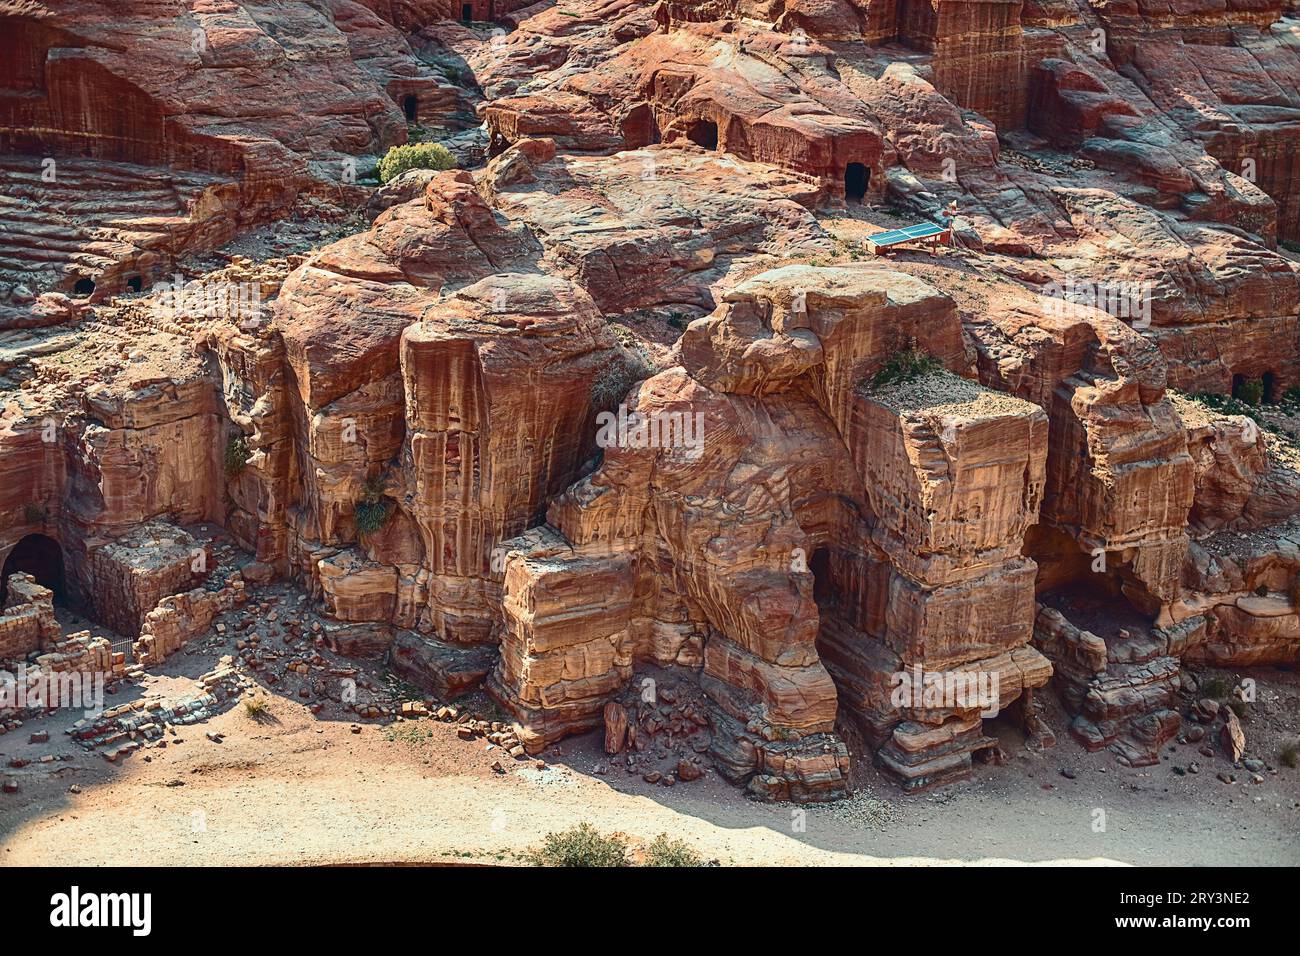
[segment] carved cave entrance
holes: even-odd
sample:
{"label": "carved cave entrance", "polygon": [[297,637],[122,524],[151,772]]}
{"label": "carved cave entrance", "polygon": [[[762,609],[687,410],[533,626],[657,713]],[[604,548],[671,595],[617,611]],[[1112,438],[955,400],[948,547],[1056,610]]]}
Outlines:
{"label": "carved cave entrance", "polygon": [[1032,528],[1026,537],[1025,553],[1038,563],[1039,571],[1036,584],[1037,601],[1043,606],[1055,608],[1073,625],[1108,640],[1122,637],[1121,631],[1134,636],[1149,634],[1158,614],[1160,603],[1133,569],[1134,554],[1125,558],[1123,552],[1081,548],[1073,536],[1052,526],[1040,523]]}
{"label": "carved cave entrance", "polygon": [[143,285],[143,277],[138,275],[134,275],[127,278],[126,282],[126,286],[129,291],[133,293],[138,293],[142,291]]}
{"label": "carved cave entrance", "polygon": [[1256,405],[1262,403],[1272,404],[1277,402],[1276,388],[1277,376],[1273,371],[1268,371],[1258,378],[1253,378],[1241,373],[1234,374],[1232,378],[1231,396],[1250,405]]}
{"label": "carved cave entrance", "polygon": [[65,597],[64,566],[62,549],[58,542],[44,534],[30,534],[21,539],[5,560],[0,575],[0,605],[7,598],[9,577],[15,572],[24,572],[32,575],[38,583],[54,592],[55,601],[62,603]]}
{"label": "carved cave entrance", "polygon": [[847,164],[844,174],[844,181],[845,197],[847,202],[862,202],[865,198],[869,181],[869,171],[865,164],[855,162]]}
{"label": "carved cave entrance", "polygon": [[461,9],[461,20],[465,23],[471,23],[473,19],[473,5],[469,3],[463,3]]}
{"label": "carved cave entrance", "polygon": [[719,133],[717,124],[711,121],[699,120],[690,125],[687,131],[687,138],[692,142],[706,149],[717,150],[719,145]]}
{"label": "carved cave entrance", "polygon": [[418,121],[419,109],[419,104],[418,97],[414,94],[408,94],[403,97],[401,105],[407,122],[414,123]]}
{"label": "carved cave entrance", "polygon": [[75,282],[73,291],[76,296],[83,297],[90,296],[95,290],[95,282],[89,278],[80,278]]}
{"label": "carved cave entrance", "polygon": [[826,547],[815,549],[810,562],[809,569],[814,577],[814,598],[820,610],[829,609],[835,602],[835,588],[832,576],[829,551]]}

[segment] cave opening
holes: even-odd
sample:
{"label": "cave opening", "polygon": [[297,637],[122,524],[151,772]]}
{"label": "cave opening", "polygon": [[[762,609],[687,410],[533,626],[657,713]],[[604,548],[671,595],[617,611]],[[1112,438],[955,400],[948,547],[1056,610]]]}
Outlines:
{"label": "cave opening", "polygon": [[467,24],[473,22],[473,5],[470,3],[463,3],[461,9],[461,18],[462,22]]}
{"label": "cave opening", "polygon": [[65,597],[63,550],[58,542],[46,535],[33,533],[23,537],[6,558],[0,573],[0,606],[8,596],[8,584],[10,576],[17,572],[24,572],[32,575],[38,584],[48,588],[53,592],[55,601],[62,603]]}
{"label": "cave opening", "polygon": [[706,120],[699,120],[690,125],[687,131],[687,138],[692,142],[708,150],[717,150],[719,145],[719,136],[718,125],[714,122]]}
{"label": "cave opening", "polygon": [[1271,371],[1263,373],[1262,380],[1262,396],[1264,403],[1273,404],[1277,403],[1276,388],[1276,375]]}
{"label": "cave opening", "polygon": [[1275,376],[1271,371],[1258,378],[1253,378],[1241,373],[1233,374],[1231,392],[1232,397],[1250,406],[1257,406],[1263,403],[1272,401],[1272,393],[1275,383]]}
{"label": "cave opening", "polygon": [[1072,624],[1105,639],[1123,639],[1125,632],[1132,637],[1150,634],[1158,615],[1160,603],[1133,568],[1134,553],[1093,547],[1081,547],[1075,537],[1051,525],[1038,524],[1026,536],[1024,552],[1038,563],[1036,592],[1039,605],[1056,609]]}
{"label": "cave opening", "polygon": [[1132,577],[1128,567],[1121,566],[1093,571],[1055,587],[1039,596],[1039,604],[1059,610],[1071,624],[1107,640],[1142,639],[1149,636],[1154,626],[1153,608],[1142,606],[1150,600],[1140,582]]}
{"label": "cave opening", "polygon": [[143,278],[139,275],[134,275],[126,278],[126,286],[129,291],[133,293],[138,293],[142,291],[143,285]]}
{"label": "cave opening", "polygon": [[403,97],[401,105],[407,122],[414,123],[418,122],[419,108],[418,96],[414,94],[408,94]]}
{"label": "cave opening", "polygon": [[96,286],[94,280],[83,277],[76,281],[73,288],[74,294],[80,297],[86,297],[92,295]]}
{"label": "cave opening", "polygon": [[824,608],[834,603],[835,593],[831,570],[829,550],[825,546],[815,550],[811,558],[809,569],[814,577],[814,599],[819,608]]}
{"label": "cave opening", "polygon": [[865,198],[869,181],[869,171],[864,163],[852,162],[847,164],[844,174],[845,199],[849,202],[862,202]]}

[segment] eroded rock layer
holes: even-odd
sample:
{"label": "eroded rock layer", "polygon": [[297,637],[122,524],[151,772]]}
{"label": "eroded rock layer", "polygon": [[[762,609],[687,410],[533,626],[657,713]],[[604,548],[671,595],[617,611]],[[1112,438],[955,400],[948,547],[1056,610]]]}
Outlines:
{"label": "eroded rock layer", "polygon": [[[712,768],[760,798],[823,801],[846,795],[856,758],[914,790],[963,779],[975,755],[1001,759],[988,721],[1009,712],[1027,745],[1053,743],[1044,694],[1065,704],[1071,733],[1135,767],[1179,732],[1187,663],[1242,666],[1300,661],[1300,258],[1297,257],[1298,24],[1268,3],[1159,11],[1144,5],[575,0],[561,7],[446,3],[0,4],[0,657],[122,673],[126,664],[102,639],[62,638],[52,608],[70,603],[133,642],[134,666],[158,664],[246,599],[246,592],[278,577],[297,582],[330,619],[317,637],[338,653],[385,660],[404,678],[448,699],[484,685],[513,721],[520,753],[538,753],[566,735],[603,728],[605,749],[650,782],[690,782]],[[228,254],[200,283],[233,283],[261,303],[251,314],[188,313],[148,287],[189,254],[320,203],[365,225],[286,257]],[[379,189],[357,182],[376,154],[409,136],[442,136],[465,168],[410,171]],[[875,256],[865,238],[956,207],[951,242]],[[238,570],[213,567],[216,528],[246,555]]]}

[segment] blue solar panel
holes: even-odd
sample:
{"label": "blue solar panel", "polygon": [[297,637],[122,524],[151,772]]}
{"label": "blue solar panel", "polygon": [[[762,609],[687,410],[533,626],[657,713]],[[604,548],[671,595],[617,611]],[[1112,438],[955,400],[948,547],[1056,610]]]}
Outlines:
{"label": "blue solar panel", "polygon": [[900,229],[890,230],[866,237],[868,241],[876,245],[890,245],[921,238],[925,238],[938,235],[945,231],[945,227],[932,223],[926,222],[905,227]]}

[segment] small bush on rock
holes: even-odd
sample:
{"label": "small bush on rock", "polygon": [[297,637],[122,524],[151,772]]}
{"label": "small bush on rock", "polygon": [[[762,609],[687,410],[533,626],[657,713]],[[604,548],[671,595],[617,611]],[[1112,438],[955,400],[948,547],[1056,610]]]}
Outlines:
{"label": "small bush on rock", "polygon": [[243,471],[251,457],[251,452],[246,437],[242,435],[232,435],[227,443],[224,458],[225,471],[228,479],[235,477]]}
{"label": "small bush on rock", "polygon": [[355,504],[354,515],[358,534],[371,534],[381,529],[387,521],[390,514],[390,504],[383,499],[382,483],[377,478],[366,483],[362,499]]}
{"label": "small bush on rock", "polygon": [[938,359],[917,347],[914,341],[909,340],[904,346],[893,352],[872,378],[871,383],[872,388],[882,388],[890,385],[906,383],[940,370],[942,366]]}
{"label": "small bush on rock", "polygon": [[1216,700],[1221,700],[1227,696],[1229,689],[1227,681],[1220,677],[1209,677],[1202,681],[1200,685],[1201,696]]}
{"label": "small bush on rock", "polygon": [[1283,765],[1293,769],[1300,765],[1300,748],[1295,744],[1289,744],[1284,747],[1280,754],[1280,760]]}
{"label": "small bush on rock", "polygon": [[1264,382],[1260,379],[1250,379],[1241,383],[1237,391],[1236,397],[1247,405],[1257,407],[1262,404],[1264,393]]}
{"label": "small bush on rock", "polygon": [[609,363],[597,378],[592,381],[590,396],[594,406],[603,410],[616,404],[625,397],[634,384],[652,376],[658,371],[652,359],[642,351],[625,347],[618,359]]}
{"label": "small bush on rock", "polygon": [[410,169],[448,170],[456,167],[456,159],[444,146],[434,143],[418,143],[391,147],[378,164],[379,181],[386,183]]}

